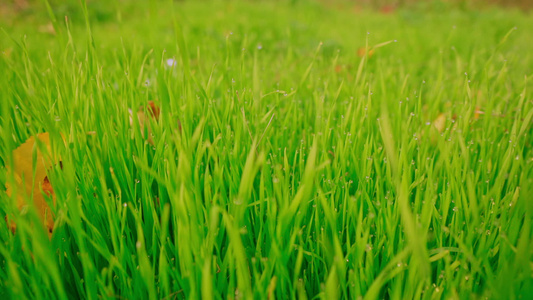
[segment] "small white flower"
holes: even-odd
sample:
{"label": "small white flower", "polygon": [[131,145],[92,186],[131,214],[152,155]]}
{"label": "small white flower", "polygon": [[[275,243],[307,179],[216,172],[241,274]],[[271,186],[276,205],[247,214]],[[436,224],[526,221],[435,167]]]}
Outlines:
{"label": "small white flower", "polygon": [[168,59],[166,60],[167,66],[172,67],[176,66],[177,65],[177,61],[173,58]]}

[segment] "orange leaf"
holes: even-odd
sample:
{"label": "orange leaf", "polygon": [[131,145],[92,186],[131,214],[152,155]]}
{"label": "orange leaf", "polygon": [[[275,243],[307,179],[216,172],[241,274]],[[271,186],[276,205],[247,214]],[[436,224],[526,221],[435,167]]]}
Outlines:
{"label": "orange leaf", "polygon": [[476,107],[475,111],[474,112],[474,120],[478,120],[480,117],[480,115],[484,115],[485,113],[480,107]]}
{"label": "orange leaf", "polygon": [[379,11],[383,14],[391,14],[395,12],[396,11],[396,7],[393,5],[388,4],[381,7]]}
{"label": "orange leaf", "polygon": [[367,55],[369,59],[370,58],[372,57],[375,51],[376,50],[368,48],[362,47],[358,49],[357,53],[359,57],[365,57],[363,56]]}
{"label": "orange leaf", "polygon": [[[149,117],[157,122],[159,120],[160,112],[160,108],[156,105],[154,101],[148,101],[148,105],[139,107],[137,114],[137,118],[139,122],[140,127],[142,136],[144,137],[144,127],[147,122],[148,137],[147,138],[149,143],[153,145],[154,143],[151,134],[152,131],[149,122],[148,118],[145,114],[145,109],[149,113]],[[133,115],[130,109],[130,125],[133,125]]]}
{"label": "orange leaf", "polygon": [[[156,105],[154,101],[148,101],[148,110],[150,113],[152,118],[157,121],[159,120],[160,110],[160,108]],[[142,108],[140,108],[140,111],[142,111]]]}
{"label": "orange leaf", "polygon": [[[17,184],[17,206],[19,210],[29,205],[26,201],[26,197],[33,197],[33,203],[43,223],[49,232],[50,236],[54,225],[53,215],[45,199],[45,195],[53,197],[55,204],[55,196],[51,185],[47,176],[47,170],[53,165],[49,155],[51,152],[50,137],[48,133],[41,133],[37,135],[41,147],[37,147],[35,166],[33,161],[32,154],[37,142],[34,136],[30,137],[28,140],[13,151],[14,170],[8,170],[14,177]],[[8,183],[6,183],[6,194],[11,197],[12,193],[12,189]],[[47,155],[44,156],[40,148],[46,149]],[[11,224],[12,228],[15,229],[15,224]],[[34,175],[34,166],[35,168],[35,178]]]}
{"label": "orange leaf", "polygon": [[437,116],[438,117],[434,120],[433,124],[439,133],[441,133],[444,131],[446,124],[446,118],[445,114],[442,113]]}

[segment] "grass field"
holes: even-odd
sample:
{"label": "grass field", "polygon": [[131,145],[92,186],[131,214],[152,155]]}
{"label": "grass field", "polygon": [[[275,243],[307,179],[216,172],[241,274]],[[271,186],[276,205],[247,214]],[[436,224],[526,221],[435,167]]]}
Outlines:
{"label": "grass field", "polygon": [[343,299],[531,299],[533,295],[533,82],[533,17],[520,11],[490,9],[475,11],[436,2],[384,14],[344,3],[327,5],[303,1],[253,2],[231,1],[148,2],[144,4],[85,0],[44,2],[0,20],[0,52],[0,213],[8,222],[0,222],[0,299],[199,299]]}

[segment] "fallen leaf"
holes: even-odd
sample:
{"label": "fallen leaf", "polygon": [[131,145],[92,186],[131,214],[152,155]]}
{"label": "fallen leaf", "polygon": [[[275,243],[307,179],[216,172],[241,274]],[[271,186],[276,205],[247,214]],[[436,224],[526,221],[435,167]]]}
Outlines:
{"label": "fallen leaf", "polygon": [[480,117],[480,115],[484,115],[486,113],[478,107],[477,106],[474,112],[474,120],[478,120]]}
{"label": "fallen leaf", "polygon": [[353,6],[352,11],[353,13],[358,14],[364,12],[364,8],[360,5],[357,4]]}
{"label": "fallen leaf", "polygon": [[2,53],[6,58],[10,58],[13,51],[13,48],[6,48],[8,49],[4,49],[2,52]]}
{"label": "fallen leaf", "polygon": [[433,122],[434,127],[436,128],[439,133],[441,133],[444,131],[446,124],[446,118],[445,114],[442,113],[437,116],[437,117]]}
{"label": "fallen leaf", "polygon": [[[150,144],[154,144],[152,137],[152,132],[148,117],[146,116],[145,111],[149,112],[149,117],[157,122],[159,120],[160,112],[159,108],[154,101],[149,101],[146,106],[140,106],[137,112],[137,118],[141,132],[142,137],[144,138],[144,132],[145,124],[148,123],[147,127],[148,135],[147,139]],[[133,126],[133,113],[131,109],[129,110],[130,116],[130,125]]]}
{"label": "fallen leaf", "polygon": [[379,11],[383,14],[391,14],[395,12],[396,11],[396,7],[393,5],[389,4],[381,7]]}
{"label": "fallen leaf", "polygon": [[[49,155],[44,156],[39,146],[37,149],[35,164],[35,176],[34,178],[33,150],[36,146],[37,141],[33,135],[24,143],[14,150],[12,154],[14,163],[14,169],[10,171],[8,167],[8,173],[13,175],[17,184],[17,208],[20,210],[29,205],[26,201],[26,197],[32,197],[35,207],[45,227],[48,230],[50,238],[54,224],[54,217],[46,201],[45,196],[52,196],[55,205],[55,195],[52,187],[48,179],[47,170],[52,167],[53,163],[50,159]],[[50,137],[48,133],[39,133],[37,137],[49,154],[51,152]],[[8,183],[6,183],[6,193],[10,198],[12,194],[12,189]],[[10,225],[14,232],[16,225],[12,221]]]}
{"label": "fallen leaf", "polygon": [[30,5],[29,4],[28,0],[14,0],[13,2],[15,6],[15,8],[19,10],[23,10],[28,9]]}
{"label": "fallen leaf", "polygon": [[[156,121],[159,120],[160,112],[160,108],[156,105],[154,101],[149,101],[148,104],[147,109],[150,113],[152,118],[156,120]],[[142,106],[139,110],[139,111],[143,111]]]}
{"label": "fallen leaf", "polygon": [[56,33],[55,29],[52,23],[50,22],[44,25],[39,26],[38,30],[40,31],[38,32],[46,33],[51,35],[55,35]]}
{"label": "fallen leaf", "polygon": [[375,52],[375,50],[370,48],[368,48],[362,47],[358,49],[357,53],[359,57],[364,57],[365,55],[369,57],[367,58],[371,58]]}

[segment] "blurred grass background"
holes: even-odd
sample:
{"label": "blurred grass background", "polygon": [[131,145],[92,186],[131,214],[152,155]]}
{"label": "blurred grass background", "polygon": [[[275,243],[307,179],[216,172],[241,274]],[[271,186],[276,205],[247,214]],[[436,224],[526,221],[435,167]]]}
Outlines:
{"label": "blurred grass background", "polygon": [[[454,10],[474,13],[482,11],[513,11],[518,14],[530,15],[533,10],[533,0],[249,0],[249,2],[267,2],[283,4],[291,3],[318,2],[342,10],[350,10],[356,13],[377,12],[385,15],[402,11],[408,13],[437,13]],[[53,29],[45,3],[48,2],[55,16],[60,19],[66,16],[74,23],[83,23],[83,15],[80,4],[82,0],[0,0],[0,26],[19,29],[38,26],[38,31],[53,34]],[[142,12],[154,14],[157,3],[166,1],[149,0],[143,1],[121,0],[85,0],[89,11],[91,11],[91,19],[96,22],[110,22],[121,21],[123,14]],[[177,2],[187,2],[187,0],[173,0]],[[219,1],[230,3],[233,1]],[[65,20],[59,20],[61,24]]]}
{"label": "blurred grass background", "polygon": [[[529,13],[533,7],[533,0],[318,0],[316,1],[334,5],[352,5],[359,8],[376,9],[386,12],[391,12],[396,9],[401,8],[411,9],[413,8],[440,9],[444,8],[479,9],[502,8],[522,10]],[[31,13],[42,8],[44,1],[38,0],[0,0],[0,13],[6,18],[15,13]],[[88,6],[94,8],[98,8],[100,12],[111,11],[118,5],[137,5],[142,1],[120,0],[111,1],[95,0],[87,0]],[[63,10],[68,11],[76,10],[79,6],[79,0],[48,0],[57,14]],[[304,2],[309,0],[251,0],[251,1],[274,2]],[[186,0],[176,0],[181,2]]]}

